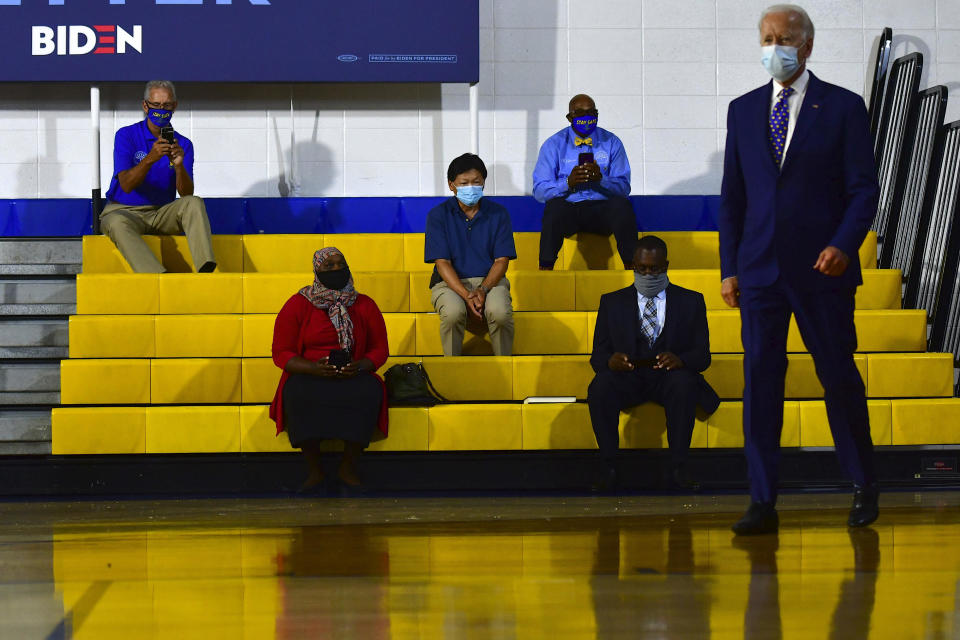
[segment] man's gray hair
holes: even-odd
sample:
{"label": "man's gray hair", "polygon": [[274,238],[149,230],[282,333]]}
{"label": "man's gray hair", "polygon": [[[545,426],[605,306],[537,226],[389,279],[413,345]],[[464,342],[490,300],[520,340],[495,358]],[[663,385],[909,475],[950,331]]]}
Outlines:
{"label": "man's gray hair", "polygon": [[151,91],[155,89],[169,90],[175,102],[177,100],[175,87],[173,82],[166,80],[153,80],[146,83],[143,100],[149,101]]}
{"label": "man's gray hair", "polygon": [[803,32],[803,36],[805,40],[813,39],[815,31],[812,21],[807,13],[802,7],[792,4],[775,4],[764,10],[758,23],[758,28],[762,28],[763,21],[769,14],[782,13],[793,13],[799,16],[800,20],[800,25]]}

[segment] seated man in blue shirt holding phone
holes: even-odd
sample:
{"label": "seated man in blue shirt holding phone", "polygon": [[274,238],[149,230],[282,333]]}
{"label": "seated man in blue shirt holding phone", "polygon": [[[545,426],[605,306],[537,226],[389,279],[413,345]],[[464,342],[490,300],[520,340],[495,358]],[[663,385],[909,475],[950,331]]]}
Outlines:
{"label": "seated man in blue shirt holding phone", "polygon": [[445,356],[460,356],[461,352],[468,316],[486,322],[495,356],[508,356],[512,354],[514,327],[509,283],[505,276],[510,261],[516,257],[510,216],[505,207],[482,196],[487,170],[482,160],[476,155],[468,153],[453,159],[447,171],[448,187],[454,195],[428,212],[425,231],[425,262],[436,265],[430,282],[432,302],[440,317],[440,329],[442,348]]}
{"label": "seated man in blue shirt holding phone", "polygon": [[197,272],[212,272],[217,267],[212,248],[210,225],[203,201],[194,195],[193,169],[194,151],[190,140],[172,128],[171,120],[178,103],[173,82],[158,80],[147,83],[142,104],[145,120],[121,129],[116,133],[114,151],[114,173],[107,195],[108,203],[101,214],[101,228],[113,241],[133,270],[138,273],[162,273],[166,270],[144,241],[142,235],[167,235],[185,233]]}
{"label": "seated man in blue shirt holding phone", "polygon": [[598,111],[592,97],[580,94],[570,100],[567,119],[572,125],[553,135],[543,143],[533,173],[533,192],[536,199],[545,204],[540,242],[539,266],[541,270],[552,270],[564,238],[582,232],[608,236],[612,233],[616,237],[617,249],[626,270],[631,268],[638,233],[634,211],[627,197],[631,191],[629,163],[622,142],[613,134],[597,126]]}

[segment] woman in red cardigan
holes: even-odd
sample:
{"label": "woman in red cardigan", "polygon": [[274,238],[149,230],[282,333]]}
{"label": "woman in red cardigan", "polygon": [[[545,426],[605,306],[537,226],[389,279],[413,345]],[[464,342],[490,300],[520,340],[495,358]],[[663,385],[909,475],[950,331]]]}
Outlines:
{"label": "woman in red cardigan", "polygon": [[279,312],[275,324],[272,352],[274,361],[283,371],[269,415],[277,424],[277,433],[286,430],[293,447],[301,448],[309,466],[309,474],[300,491],[306,491],[320,486],[324,480],[320,461],[322,440],[341,440],[345,449],[338,471],[339,480],[351,488],[361,485],[353,463],[374,436],[379,439],[387,436],[387,407],[385,386],[376,372],[388,358],[387,334],[382,314],[372,299],[356,292],[345,258],[337,248],[327,247],[316,252],[313,259],[315,282],[292,296]]}

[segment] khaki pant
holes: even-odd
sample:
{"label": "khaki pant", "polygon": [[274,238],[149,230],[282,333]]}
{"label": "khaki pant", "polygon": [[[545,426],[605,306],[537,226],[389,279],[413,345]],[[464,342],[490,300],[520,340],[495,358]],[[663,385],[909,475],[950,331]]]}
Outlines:
{"label": "khaki pant", "polygon": [[198,271],[212,271],[216,266],[211,239],[211,230],[203,200],[195,196],[184,196],[164,206],[131,206],[115,203],[107,205],[100,216],[102,232],[111,238],[132,269],[138,273],[162,273],[167,271],[150,250],[142,235],[171,235],[182,233],[186,235],[194,264]]}
{"label": "khaki pant", "polygon": [[[461,356],[468,313],[466,302],[442,281],[431,288],[432,304],[440,316],[440,334],[444,356]],[[505,277],[486,295],[484,313],[495,356],[508,356],[512,354],[514,327],[509,281]],[[483,278],[470,278],[461,280],[466,288],[471,291],[475,289],[483,282]]]}

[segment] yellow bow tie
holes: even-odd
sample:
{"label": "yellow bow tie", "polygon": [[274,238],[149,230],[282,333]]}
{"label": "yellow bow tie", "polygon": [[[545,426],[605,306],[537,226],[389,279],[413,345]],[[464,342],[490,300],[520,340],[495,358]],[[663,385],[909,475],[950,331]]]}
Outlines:
{"label": "yellow bow tie", "polygon": [[585,144],[589,146],[593,146],[593,141],[591,137],[583,138],[575,137],[574,144],[578,147]]}

